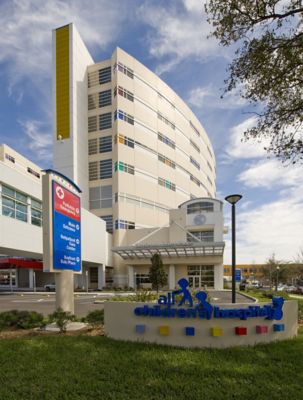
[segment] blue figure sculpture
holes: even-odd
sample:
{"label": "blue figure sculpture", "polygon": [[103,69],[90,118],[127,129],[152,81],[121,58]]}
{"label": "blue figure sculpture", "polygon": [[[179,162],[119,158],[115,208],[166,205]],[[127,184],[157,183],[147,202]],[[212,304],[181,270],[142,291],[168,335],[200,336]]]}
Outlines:
{"label": "blue figure sculpture", "polygon": [[210,319],[212,314],[213,308],[213,306],[206,300],[207,298],[207,294],[204,292],[201,291],[195,294],[197,295],[195,296],[198,300],[199,304],[197,306],[199,309],[200,307],[206,312],[207,318],[208,319]]}
{"label": "blue figure sculpture", "polygon": [[178,306],[181,306],[183,303],[184,305],[187,300],[191,308],[193,306],[193,302],[192,297],[190,292],[187,288],[189,285],[189,283],[187,279],[183,278],[178,281],[179,287],[180,285],[181,290],[177,290],[173,291],[173,297],[174,297],[179,294],[182,294],[183,296],[179,303],[178,302]]}
{"label": "blue figure sculpture", "polygon": [[281,320],[283,316],[283,313],[282,308],[284,303],[284,299],[281,297],[273,297],[272,300],[272,306],[271,319],[277,320]]}

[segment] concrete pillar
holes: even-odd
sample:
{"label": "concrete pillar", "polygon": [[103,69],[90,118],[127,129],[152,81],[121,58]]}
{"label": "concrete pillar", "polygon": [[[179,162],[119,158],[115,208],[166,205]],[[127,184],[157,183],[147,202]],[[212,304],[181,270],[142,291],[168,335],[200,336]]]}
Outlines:
{"label": "concrete pillar", "polygon": [[34,271],[33,269],[29,269],[28,271],[29,275],[29,289],[33,289],[32,290],[34,289]]}
{"label": "concrete pillar", "polygon": [[98,289],[101,290],[102,290],[105,285],[106,281],[105,280],[105,265],[102,264],[98,266]]}
{"label": "concrete pillar", "polygon": [[60,308],[64,311],[74,313],[74,275],[73,271],[64,270],[59,273],[55,273],[56,293],[56,309]]}
{"label": "concrete pillar", "polygon": [[175,267],[174,265],[170,265],[169,267],[169,271],[168,280],[169,290],[174,290],[176,285],[175,280]]}
{"label": "concrete pillar", "polygon": [[214,288],[217,290],[223,290],[224,273],[224,269],[223,265],[214,265]]}
{"label": "concrete pillar", "polygon": [[128,286],[135,289],[134,270],[134,267],[132,266],[128,266]]}

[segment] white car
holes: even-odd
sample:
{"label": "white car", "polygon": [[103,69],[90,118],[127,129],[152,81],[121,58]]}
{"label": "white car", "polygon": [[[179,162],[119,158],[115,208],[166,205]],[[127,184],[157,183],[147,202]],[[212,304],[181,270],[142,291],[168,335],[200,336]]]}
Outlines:
{"label": "white car", "polygon": [[44,290],[47,291],[54,291],[56,290],[56,286],[55,283],[48,283],[50,284],[46,284],[44,287]]}

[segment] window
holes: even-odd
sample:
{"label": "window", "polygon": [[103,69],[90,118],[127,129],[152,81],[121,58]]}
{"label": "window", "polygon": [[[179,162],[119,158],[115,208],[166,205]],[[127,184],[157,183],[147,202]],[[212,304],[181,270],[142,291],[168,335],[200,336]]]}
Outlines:
{"label": "window", "polygon": [[98,175],[98,162],[96,161],[94,162],[89,162],[89,181],[97,180],[99,178]]}
{"label": "window", "polygon": [[190,175],[190,180],[196,184],[196,185],[200,187],[201,183],[199,180],[192,175]]}
{"label": "window", "polygon": [[102,153],[108,152],[112,151],[112,136],[106,136],[104,137],[100,137],[99,140],[99,152]]}
{"label": "window", "polygon": [[169,126],[173,129],[175,129],[175,124],[170,121],[170,120],[163,116],[163,113],[162,115],[159,111],[157,114],[158,115],[158,119],[159,119],[163,122]]}
{"label": "window", "polygon": [[[190,231],[190,235],[188,232],[187,235],[187,242],[196,243],[199,241],[204,242],[214,242],[214,231],[212,230],[208,231]],[[196,237],[199,240],[195,240]]]}
{"label": "window", "polygon": [[126,172],[130,174],[134,175],[134,166],[127,164],[121,161],[117,162],[115,162],[115,172],[119,171]]}
{"label": "window", "polygon": [[110,67],[103,68],[99,70],[99,82],[100,84],[104,84],[108,82],[111,82],[111,67],[109,66]]}
{"label": "window", "polygon": [[99,129],[101,130],[108,129],[112,127],[112,114],[110,113],[107,113],[99,115]]}
{"label": "window", "polygon": [[212,265],[190,265],[187,267],[190,286],[191,287],[201,287],[205,286],[210,287],[214,287],[214,266]]}
{"label": "window", "polygon": [[207,179],[211,186],[213,186],[213,182],[212,181],[209,177],[208,175],[207,178]]}
{"label": "window", "polygon": [[91,116],[93,117],[88,117],[88,132],[92,132],[97,131],[97,116]]}
{"label": "window", "polygon": [[105,90],[107,91],[100,92],[99,95],[99,108],[101,108],[112,104],[111,97],[111,90]]}
{"label": "window", "polygon": [[158,179],[158,183],[159,185],[164,187],[173,191],[176,191],[176,187],[175,184],[169,181],[159,177]]}
{"label": "window", "polygon": [[105,160],[101,160],[100,163],[100,179],[104,179],[111,178],[112,176],[112,159],[107,159]]}
{"label": "window", "polygon": [[15,158],[7,153],[5,153],[5,158],[13,163],[15,163]]}
{"label": "window", "polygon": [[94,187],[89,189],[89,193],[90,207],[91,210],[95,209],[106,208],[111,208],[112,206],[112,185],[103,185],[105,186]]}
{"label": "window", "polygon": [[207,164],[210,170],[213,171],[213,169],[209,162],[207,160]]}
{"label": "window", "polygon": [[98,283],[98,267],[90,267],[89,270],[90,282],[91,284],[96,283]]}
{"label": "window", "polygon": [[39,201],[32,199],[31,200],[31,223],[36,226],[42,226],[42,203]]}
{"label": "window", "polygon": [[21,193],[4,185],[2,187],[2,215],[17,219],[24,222],[27,222],[27,197]]}
{"label": "window", "polygon": [[135,223],[133,222],[123,220],[119,219],[120,220],[115,220],[115,228],[116,230],[121,229],[135,229]]}
{"label": "window", "polygon": [[190,161],[199,171],[200,169],[200,165],[194,158],[190,156]]}
{"label": "window", "polygon": [[113,233],[113,217],[112,215],[108,215],[106,216],[102,216],[99,218],[103,219],[106,223],[106,231],[109,233]]}
{"label": "window", "polygon": [[189,204],[187,207],[187,214],[198,214],[202,212],[212,212],[214,211],[214,207],[213,203],[209,202],[194,202],[196,203]]}
{"label": "window", "polygon": [[173,141],[166,136],[158,132],[158,140],[159,140],[164,143],[171,147],[171,148],[175,149],[175,145],[174,141]]}
{"label": "window", "polygon": [[164,156],[160,154],[158,154],[158,160],[169,166],[174,169],[175,169],[176,166],[175,162]]}
{"label": "window", "polygon": [[115,135],[115,144],[117,144],[118,142],[118,137],[119,139],[119,143],[120,143],[132,148],[134,148],[135,144],[134,140],[125,136],[121,134],[118,135],[120,136]]}
{"label": "window", "polygon": [[190,139],[190,143],[193,148],[199,153],[200,153],[200,149],[196,143]]}
{"label": "window", "polygon": [[31,168],[29,167],[27,167],[27,172],[28,172],[38,178],[40,178],[40,174]]}
{"label": "window", "polygon": [[118,118],[127,122],[132,125],[134,125],[134,117],[128,114],[121,110],[117,110],[116,112],[115,110],[114,119],[116,120]]}
{"label": "window", "polygon": [[88,142],[88,154],[91,155],[96,154],[98,153],[97,140],[98,139],[90,139]]}
{"label": "window", "polygon": [[127,99],[131,101],[132,102],[134,101],[134,97],[133,93],[125,89],[120,86],[118,88],[116,87],[114,91],[114,96],[118,95],[117,94],[117,93],[121,96],[122,96]]}
{"label": "window", "polygon": [[207,145],[207,149],[211,157],[212,159],[213,157],[213,155],[209,147]]}
{"label": "window", "polygon": [[190,125],[193,130],[197,136],[200,136],[200,134],[198,130],[190,120]]}
{"label": "window", "polygon": [[98,104],[98,95],[99,94],[96,93],[88,95],[88,110],[92,110],[97,108]]}
{"label": "window", "polygon": [[151,283],[150,279],[150,275],[148,274],[135,274],[136,280],[136,287],[137,287],[143,284],[149,284]]}
{"label": "window", "polygon": [[134,71],[126,66],[120,62],[119,61],[116,65],[115,63],[114,70],[117,71],[121,72],[123,73],[132,79],[134,78]]}

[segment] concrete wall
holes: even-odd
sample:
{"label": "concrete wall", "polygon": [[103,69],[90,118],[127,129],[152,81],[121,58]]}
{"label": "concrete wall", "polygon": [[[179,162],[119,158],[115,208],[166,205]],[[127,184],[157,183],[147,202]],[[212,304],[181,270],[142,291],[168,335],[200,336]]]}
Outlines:
{"label": "concrete wall", "polygon": [[[110,302],[105,303],[105,333],[108,337],[119,340],[125,340],[142,342],[146,342],[185,347],[209,347],[220,348],[243,345],[253,345],[257,343],[265,343],[295,337],[297,333],[298,306],[296,301],[285,301],[283,308],[283,319],[279,321],[269,321],[261,317],[249,318],[245,321],[235,318],[231,319],[223,318],[219,319],[213,318],[210,320],[195,318],[173,318],[136,316],[134,313],[134,308],[145,305],[142,303]],[[223,304],[219,306],[222,308],[247,308],[249,304]],[[247,336],[240,336],[235,334],[235,327],[247,327]],[[267,326],[269,333],[258,334],[256,331],[256,325]],[[222,336],[217,337],[211,336],[211,329],[215,327],[222,329]],[[195,327],[195,336],[185,336],[185,327]],[[274,332],[273,329],[274,324],[284,324],[285,330],[281,332]],[[160,335],[159,330],[161,326],[169,327],[169,335]],[[136,325],[145,325],[145,333],[136,333]],[[150,307],[156,304],[150,303]],[[267,303],[261,303],[262,306]]]}

